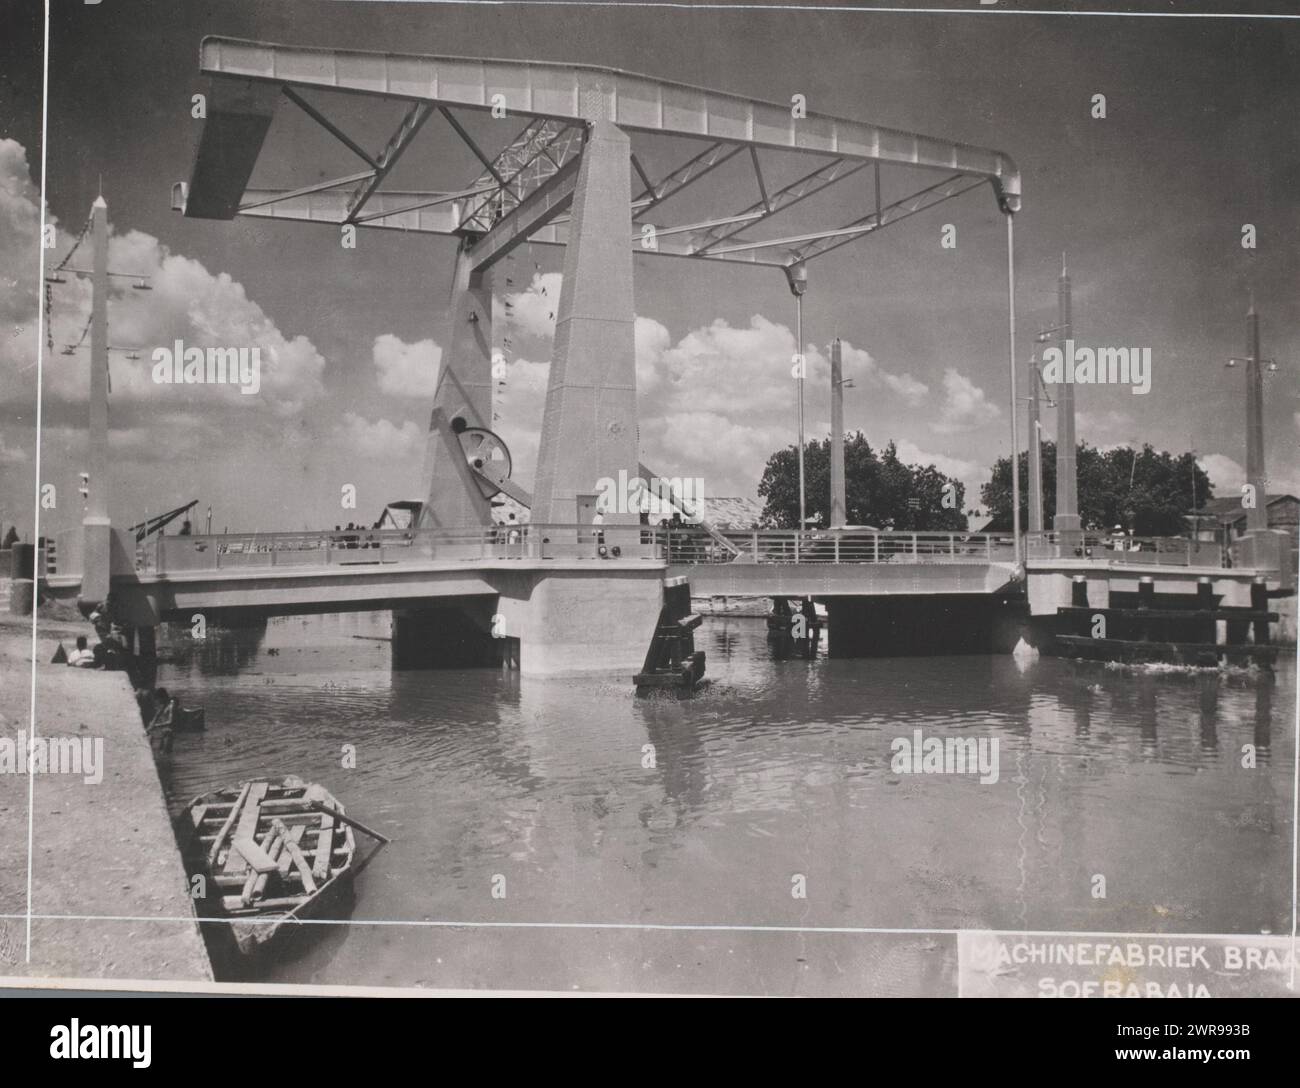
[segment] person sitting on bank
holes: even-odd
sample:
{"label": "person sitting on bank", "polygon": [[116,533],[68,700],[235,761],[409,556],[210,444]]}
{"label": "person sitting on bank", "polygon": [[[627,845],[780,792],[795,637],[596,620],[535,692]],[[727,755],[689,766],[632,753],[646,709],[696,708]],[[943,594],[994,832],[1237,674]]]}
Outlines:
{"label": "person sitting on bank", "polygon": [[89,667],[113,671],[123,670],[127,668],[128,656],[124,645],[110,633],[102,634],[99,641],[92,651],[93,657],[93,664]]}
{"label": "person sitting on bank", "polygon": [[76,637],[76,649],[69,655],[67,665],[80,668],[95,668],[95,655],[88,647],[88,641],[85,635]]}
{"label": "person sitting on bank", "polygon": [[170,729],[173,725],[176,707],[179,702],[178,698],[172,697],[165,687],[159,687],[154,692],[154,713],[146,729],[147,732],[165,728]]}
{"label": "person sitting on bank", "polygon": [[170,754],[173,744],[173,723],[179,700],[171,696],[165,688],[159,687],[154,691],[155,715],[145,731],[150,740],[151,748],[155,754]]}

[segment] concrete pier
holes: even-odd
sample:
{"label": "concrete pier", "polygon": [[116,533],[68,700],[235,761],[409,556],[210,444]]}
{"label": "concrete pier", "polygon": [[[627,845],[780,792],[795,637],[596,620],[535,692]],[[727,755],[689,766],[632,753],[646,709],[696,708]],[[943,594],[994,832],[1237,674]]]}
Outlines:
{"label": "concrete pier", "polygon": [[[212,973],[193,908],[155,764],[127,675],[48,664],[59,641],[70,648],[77,634],[90,634],[85,624],[42,622],[36,648],[37,737],[102,739],[101,780],[88,782],[84,773],[0,773],[0,976],[211,981]],[[0,616],[0,737],[13,744],[29,724],[31,640],[30,619]],[[29,788],[34,787],[31,961],[26,960]]]}
{"label": "concrete pier", "polygon": [[560,677],[607,674],[631,676],[639,670],[652,639],[663,596],[663,569],[657,566],[639,569],[611,565],[607,570],[531,569],[521,562],[519,570],[493,572],[494,596],[470,595],[443,598],[393,610],[393,668],[462,668],[476,665],[505,664],[531,676]]}

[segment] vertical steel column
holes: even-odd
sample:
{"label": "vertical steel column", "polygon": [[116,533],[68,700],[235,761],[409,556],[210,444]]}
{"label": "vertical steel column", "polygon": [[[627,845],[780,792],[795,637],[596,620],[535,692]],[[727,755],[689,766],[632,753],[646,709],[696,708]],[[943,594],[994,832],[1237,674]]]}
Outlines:
{"label": "vertical steel column", "polygon": [[1007,231],[1008,332],[1008,345],[1010,369],[1012,502],[1012,517],[1014,548],[1014,563],[1019,566],[1022,557],[1021,544],[1019,459],[1017,372],[1015,340],[1015,278],[1014,255],[1014,216],[1009,211],[1006,215]]}
{"label": "vertical steel column", "polygon": [[1059,385],[1057,399],[1056,502],[1054,529],[1058,532],[1077,533],[1081,528],[1077,490],[1077,448],[1074,389],[1072,380],[1073,358],[1071,284],[1063,256],[1062,269],[1058,284],[1058,343],[1063,357],[1064,381]]}
{"label": "vertical steel column", "polygon": [[1252,297],[1247,316],[1247,350],[1246,369],[1247,391],[1246,417],[1247,439],[1247,482],[1255,489],[1255,506],[1247,511],[1247,531],[1268,529],[1266,488],[1267,484],[1265,464],[1263,428],[1263,375],[1261,365],[1259,319]]}
{"label": "vertical steel column", "polygon": [[1043,527],[1042,462],[1039,395],[1040,377],[1036,351],[1030,360],[1029,375],[1030,393],[1028,399],[1028,486],[1029,494],[1028,517],[1028,532],[1032,534],[1042,533]]}
{"label": "vertical steel column", "polygon": [[87,463],[90,475],[83,522],[84,560],[80,600],[84,612],[102,604],[109,595],[111,581],[111,521],[109,511],[109,476],[111,463],[108,446],[108,352],[107,335],[108,249],[107,205],[101,193],[94,202],[92,212],[92,236],[93,240],[91,342]]}
{"label": "vertical steel column", "polygon": [[796,353],[798,361],[797,386],[798,413],[798,446],[797,453],[799,484],[799,519],[796,530],[802,532],[806,524],[805,442],[804,423],[804,392],[806,372],[806,358],[804,353],[803,310],[802,300],[807,287],[807,266],[801,261],[784,268],[788,284],[792,293],[796,297],[797,311]]}
{"label": "vertical steel column", "polygon": [[833,341],[831,356],[831,380],[832,394],[831,417],[830,482],[831,486],[830,507],[830,528],[839,528],[847,524],[844,448],[842,349],[841,341],[838,337]]}

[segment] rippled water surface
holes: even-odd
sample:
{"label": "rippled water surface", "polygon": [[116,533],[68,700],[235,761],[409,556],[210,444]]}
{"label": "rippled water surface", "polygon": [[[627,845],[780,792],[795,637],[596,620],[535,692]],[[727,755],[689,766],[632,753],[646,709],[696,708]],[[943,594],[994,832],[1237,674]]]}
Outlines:
{"label": "rippled water surface", "polygon": [[[178,737],[166,784],[174,807],[210,786],[268,773],[293,773],[327,784],[355,815],[396,840],[360,878],[353,920],[480,923],[465,927],[380,925],[330,927],[266,977],[327,983],[789,992],[932,992],[950,967],[944,943],[926,935],[803,934],[796,927],[967,928],[1274,933],[1289,929],[1296,671],[1285,656],[1277,675],[1136,673],[1045,658],[1025,666],[1006,656],[837,660],[774,657],[762,620],[709,618],[696,642],[708,652],[709,685],[692,698],[636,700],[626,680],[537,680],[489,670],[391,673],[388,613],[273,619],[264,630],[212,632],[202,645],[188,642],[188,628],[169,629],[160,681],[207,710],[207,734]],[[967,775],[893,773],[891,741],[922,734],[997,738],[1001,774],[992,785]],[[613,923],[630,928],[556,928],[553,923]],[[342,770],[344,745],[356,746],[356,769]],[[1244,745],[1254,745],[1256,768],[1242,768]],[[1105,899],[1094,898],[1095,876],[1105,877]],[[490,921],[548,926],[482,928]],[[791,896],[801,875],[807,898]]]}

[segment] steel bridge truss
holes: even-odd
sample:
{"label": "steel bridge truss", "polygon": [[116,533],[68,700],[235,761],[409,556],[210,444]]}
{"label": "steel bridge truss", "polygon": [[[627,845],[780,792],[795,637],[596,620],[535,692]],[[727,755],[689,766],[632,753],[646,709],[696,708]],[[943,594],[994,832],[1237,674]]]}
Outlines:
{"label": "steel bridge truss", "polygon": [[[654,180],[633,148],[630,158],[640,191],[631,201],[635,253],[786,268],[815,258],[989,182],[1003,212],[1019,210],[1019,176],[1011,159],[1000,152],[815,114],[795,119],[788,108],[613,70],[574,65],[367,53],[206,38],[201,45],[201,68],[212,80],[209,112],[189,185],[177,185],[173,203],[188,216],[207,218],[259,217],[416,232],[461,238],[472,253],[475,273],[482,273],[520,244],[565,245],[579,164],[592,121],[599,115],[628,132],[687,138],[693,152],[687,160]],[[279,99],[286,98],[361,160],[364,170],[289,190],[247,186]],[[469,149],[483,170],[462,189],[448,192],[408,191],[385,188],[386,179],[435,113]],[[758,199],[717,216],[690,223],[655,222],[649,243],[641,228],[665,203],[738,156],[749,160]],[[371,154],[307,97],[325,90],[405,102],[406,112],[378,154]],[[851,221],[766,239],[753,232],[800,203],[869,170],[868,205]],[[489,110],[524,121],[519,133],[494,155],[484,151],[457,114]],[[881,165],[932,169],[937,179],[899,199],[882,200]],[[807,156],[809,171],[781,188],[770,188],[759,153],[767,149]]]}

